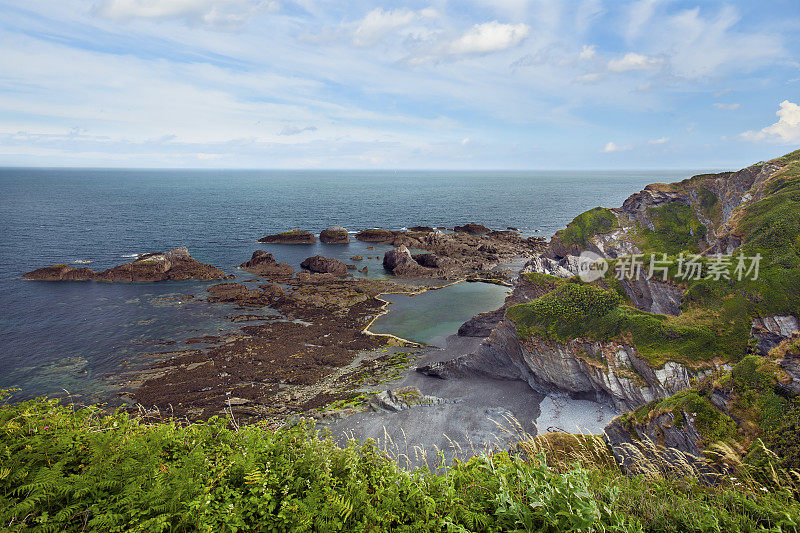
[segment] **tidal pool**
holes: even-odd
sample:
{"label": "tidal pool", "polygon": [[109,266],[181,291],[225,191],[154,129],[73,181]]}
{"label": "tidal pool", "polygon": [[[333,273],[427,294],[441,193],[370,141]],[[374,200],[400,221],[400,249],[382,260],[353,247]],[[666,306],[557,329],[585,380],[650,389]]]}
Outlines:
{"label": "tidal pool", "polygon": [[380,317],[370,326],[370,332],[392,334],[412,341],[444,347],[448,336],[457,333],[459,326],[476,314],[496,309],[502,306],[510,288],[489,283],[473,282],[462,282],[439,289],[432,290],[413,296],[402,294],[381,295],[381,298],[390,302],[387,314]]}

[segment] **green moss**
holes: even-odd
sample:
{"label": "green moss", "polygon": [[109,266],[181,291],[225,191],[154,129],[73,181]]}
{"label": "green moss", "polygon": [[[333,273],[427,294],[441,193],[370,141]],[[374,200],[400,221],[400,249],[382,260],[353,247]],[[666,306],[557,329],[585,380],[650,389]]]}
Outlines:
{"label": "green moss", "polygon": [[540,273],[525,273],[523,276],[525,280],[539,287],[551,290],[567,282],[566,280],[552,275]]}
{"label": "green moss", "polygon": [[564,230],[560,231],[556,234],[565,245],[575,245],[583,247],[587,246],[589,238],[600,233],[607,233],[618,227],[618,221],[616,216],[610,209],[599,207],[580,214],[571,221]]}
{"label": "green moss", "polygon": [[519,336],[525,340],[534,336],[561,341],[582,337],[606,341],[633,342],[640,354],[657,368],[669,360],[689,363],[695,367],[713,359],[738,360],[741,343],[730,344],[730,337],[714,329],[712,318],[690,321],[680,317],[671,317],[644,312],[626,305],[620,305],[621,299],[616,292],[589,285],[566,283],[549,293],[529,303],[512,306],[507,310],[507,316],[515,322]]}
{"label": "green moss", "polygon": [[696,390],[687,390],[662,400],[653,401],[634,412],[631,421],[645,426],[652,417],[667,413],[672,413],[674,422],[674,427],[681,428],[690,420],[707,445],[718,441],[735,441],[737,425],[732,418],[718,409],[712,404],[707,396],[701,394]]}
{"label": "green moss", "polygon": [[691,206],[678,202],[674,202],[660,207],[651,207],[647,209],[647,213],[655,229],[640,227],[638,231],[638,239],[640,243],[640,248],[645,252],[652,252],[674,254],[684,251],[698,252],[701,248],[700,244],[703,242],[707,231],[705,226],[700,222]]}

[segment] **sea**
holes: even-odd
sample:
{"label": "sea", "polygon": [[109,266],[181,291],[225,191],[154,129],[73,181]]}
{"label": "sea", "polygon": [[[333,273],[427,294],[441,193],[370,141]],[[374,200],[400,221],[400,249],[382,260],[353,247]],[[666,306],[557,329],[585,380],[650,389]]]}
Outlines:
{"label": "sea", "polygon": [[[448,228],[473,221],[495,229],[518,228],[523,235],[549,237],[580,213],[597,206],[617,206],[648,183],[676,181],[697,173],[690,171],[529,171],[372,171],[142,170],[55,168],[0,168],[0,389],[13,389],[4,401],[19,401],[41,396],[69,396],[82,403],[111,402],[115,394],[114,378],[122,373],[151,365],[158,356],[148,355],[186,348],[185,339],[237,330],[240,326],[225,318],[237,312],[231,306],[203,303],[203,293],[211,283],[191,281],[148,283],[43,282],[21,280],[22,273],[59,262],[101,270],[132,260],[138,254],[186,246],[195,259],[217,266],[244,282],[255,277],[235,268],[258,249],[265,249],[297,268],[305,257],[321,254],[350,262],[353,255],[364,255],[369,278],[388,278],[380,260],[388,247],[354,241],[346,245],[267,245],[256,242],[262,236],[295,228],[318,231],[337,224],[353,232],[372,227],[395,229],[420,225]],[[392,296],[388,314],[376,326],[380,331],[438,345],[471,315],[499,307],[505,290],[489,284],[463,284],[413,297]]]}

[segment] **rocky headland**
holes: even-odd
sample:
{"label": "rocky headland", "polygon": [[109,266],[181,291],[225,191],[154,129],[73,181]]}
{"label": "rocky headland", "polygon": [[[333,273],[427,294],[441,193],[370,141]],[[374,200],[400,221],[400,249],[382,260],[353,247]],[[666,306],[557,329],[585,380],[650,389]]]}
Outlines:
{"label": "rocky headland", "polygon": [[[680,461],[693,456],[700,462],[709,461],[720,443],[744,450],[762,441],[780,452],[785,443],[774,431],[783,424],[791,427],[800,379],[797,360],[800,333],[800,256],[794,243],[800,233],[800,152],[738,171],[696,176],[678,183],[651,185],[627,199],[620,208],[598,208],[579,215],[527,264],[504,308],[475,317],[461,328],[459,335],[486,337],[476,349],[447,360],[435,361],[417,369],[425,375],[447,380],[475,376],[526,381],[533,389],[545,393],[555,391],[612,404],[624,414],[606,428],[605,435],[619,461],[633,469],[639,456],[654,458],[648,439],[658,446],[677,449],[677,454],[658,455]],[[677,262],[680,254],[691,254],[708,267],[720,252],[761,259],[759,277],[742,281],[730,276],[681,277],[677,267],[631,280],[622,277],[617,267],[633,254]],[[609,270],[593,282],[581,281],[579,254],[588,250],[609,261]],[[395,259],[399,265],[409,264],[405,251]],[[771,404],[768,420],[760,406]]]}
{"label": "rocky headland", "polygon": [[120,282],[151,282],[171,280],[213,280],[226,278],[226,274],[221,270],[211,265],[199,262],[191,257],[186,247],[179,247],[167,252],[143,254],[133,261],[99,272],[95,272],[87,267],[77,268],[62,264],[42,268],[23,274],[23,279],[42,281],[87,281]]}

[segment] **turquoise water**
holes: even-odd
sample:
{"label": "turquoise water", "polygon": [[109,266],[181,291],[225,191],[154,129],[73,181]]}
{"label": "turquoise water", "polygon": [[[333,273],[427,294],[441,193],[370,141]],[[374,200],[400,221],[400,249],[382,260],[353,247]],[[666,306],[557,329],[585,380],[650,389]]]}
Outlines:
{"label": "turquoise water", "polygon": [[412,341],[444,347],[446,338],[450,335],[455,334],[464,322],[478,313],[496,309],[503,305],[506,296],[510,290],[508,287],[487,283],[471,282],[462,282],[439,289],[432,290],[413,296],[402,294],[384,295],[380,298],[390,302],[387,314],[380,317],[374,322],[369,331],[376,333],[388,333]]}
{"label": "turquoise water", "polygon": [[[355,241],[348,245],[264,245],[256,242],[260,236],[297,227],[317,232],[331,225],[342,225],[353,231],[377,226],[395,229],[415,225],[447,226],[475,221],[499,230],[514,225],[528,235],[549,236],[581,212],[598,205],[615,206],[650,182],[679,180],[691,173],[641,172],[473,172],[215,171],[0,168],[0,388],[19,387],[18,398],[47,394],[102,394],[104,377],[144,363],[141,353],[181,348],[181,340],[238,327],[225,320],[231,309],[179,297],[188,294],[201,296],[210,283],[185,281],[149,284],[55,283],[22,281],[21,274],[42,266],[90,259],[89,267],[100,270],[129,261],[133,254],[187,246],[196,259],[218,266],[242,282],[253,277],[235,269],[257,249],[265,249],[298,268],[302,260],[317,253],[349,261],[352,255],[382,256],[387,246],[366,250],[366,244]],[[438,296],[454,293],[453,303],[408,318],[400,335],[430,342],[443,337],[476,312],[497,308],[503,288],[462,285]],[[371,277],[385,277],[380,258],[364,260]],[[434,292],[419,296],[412,307],[436,298]],[[403,304],[398,301],[397,312],[386,320],[399,321]]]}

